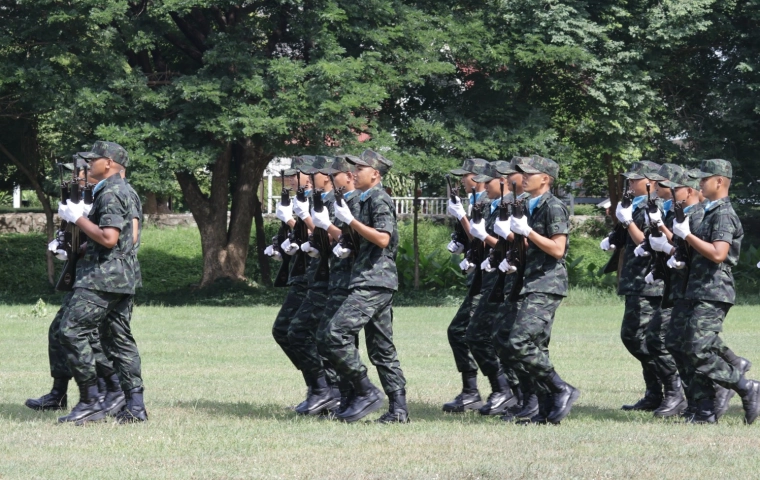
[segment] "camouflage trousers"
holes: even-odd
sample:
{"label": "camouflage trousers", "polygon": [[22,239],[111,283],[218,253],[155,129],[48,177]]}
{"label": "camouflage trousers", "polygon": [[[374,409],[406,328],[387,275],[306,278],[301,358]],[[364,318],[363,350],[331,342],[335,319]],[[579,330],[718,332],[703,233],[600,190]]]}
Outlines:
{"label": "camouflage trousers", "polygon": [[[59,339],[60,324],[67,304],[73,295],[73,291],[64,296],[61,307],[58,311],[50,325],[48,332],[48,353],[51,376],[54,378],[65,378],[69,379],[73,377],[67,361],[66,354]],[[95,361],[97,373],[100,378],[107,378],[113,375],[114,371],[112,362],[108,360],[101,345],[98,331],[96,330],[90,335],[89,340]]]}
{"label": "camouflage trousers", "polygon": [[367,368],[362,363],[354,339],[363,327],[370,361],[377,369],[384,391],[389,394],[404,388],[406,383],[405,378],[401,369],[393,339],[393,313],[392,308],[393,290],[380,288],[357,288],[352,291],[329,321],[322,335],[320,349],[334,366],[339,376],[354,383],[367,373]]}
{"label": "camouflage trousers", "polygon": [[695,400],[700,400],[704,398],[713,398],[715,394],[714,382],[726,388],[734,388],[742,376],[742,372],[724,359],[724,354],[728,348],[723,342],[719,335],[726,315],[731,307],[730,303],[696,300],[691,302],[689,310],[686,336],[687,340],[686,345],[687,353],[695,371],[694,384],[692,390]]}
{"label": "camouflage trousers", "polygon": [[655,392],[662,392],[662,386],[654,358],[647,349],[646,338],[647,329],[658,311],[661,301],[661,297],[651,297],[632,295],[625,295],[625,310],[621,328],[621,338],[626,349],[641,363],[646,389]]}
{"label": "camouflage trousers", "polygon": [[519,377],[515,369],[515,363],[508,348],[510,335],[518,312],[520,303],[510,301],[507,294],[503,303],[499,305],[498,313],[494,324],[493,335],[493,343],[508,382],[510,386],[516,386],[521,384]]}
{"label": "camouflage trousers", "polygon": [[654,361],[660,380],[664,382],[669,378],[678,373],[676,362],[666,347],[665,338],[671,321],[672,313],[672,308],[658,308],[647,328],[645,335],[646,349]]}
{"label": "camouflage trousers", "polygon": [[521,296],[519,300],[511,307],[514,313],[514,322],[511,328],[505,348],[505,353],[511,360],[510,365],[515,371],[520,379],[522,385],[533,385],[540,391],[546,391],[545,382],[554,371],[554,367],[550,360],[548,350],[555,313],[563,298],[561,295],[533,292]]}
{"label": "camouflage trousers", "polygon": [[[352,387],[350,381],[341,378],[328,358],[328,353],[325,349],[327,339],[328,327],[332,319],[340,307],[349,296],[350,290],[343,288],[336,288],[328,290],[328,299],[319,323],[316,334],[316,343],[324,365],[325,372],[329,382],[334,385],[338,384],[342,393],[349,393]],[[354,344],[357,349],[359,348],[359,338],[357,334],[354,338]]]}
{"label": "camouflage trousers", "polygon": [[293,317],[288,327],[287,338],[290,348],[296,359],[298,367],[306,377],[311,378],[317,377],[324,373],[329,383],[333,384],[337,383],[337,376],[334,369],[329,363],[325,364],[318,350],[316,338],[319,325],[323,318],[328,301],[328,291],[326,287],[309,288],[303,301]]}
{"label": "camouflage trousers", "polygon": [[276,318],[272,328],[272,334],[275,340],[296,368],[300,370],[297,353],[291,348],[288,338],[288,333],[290,325],[296,313],[299,309],[307,293],[307,285],[304,283],[295,283],[290,286],[283,304]]}
{"label": "camouflage trousers", "polygon": [[106,292],[77,288],[67,304],[60,325],[58,337],[65,353],[69,367],[78,385],[88,385],[95,384],[97,380],[95,358],[89,339],[97,330],[106,357],[113,362],[114,369],[119,378],[122,389],[126,391],[143,385],[141,374],[141,362],[136,343],[132,334],[130,325],[133,303],[133,295]]}
{"label": "camouflage trousers", "polygon": [[693,386],[695,370],[688,354],[688,339],[687,337],[690,308],[690,301],[683,299],[676,299],[671,312],[671,319],[669,323],[665,337],[665,344],[668,351],[675,361],[687,398],[693,399]]}
{"label": "camouflage trousers", "polygon": [[498,277],[498,272],[489,273],[483,272],[481,294],[466,329],[465,340],[474,359],[483,374],[487,376],[498,374],[501,370],[501,365],[493,343],[494,325],[499,312],[499,304],[487,302],[489,295]]}
{"label": "camouflage trousers", "polygon": [[459,372],[469,372],[478,370],[478,366],[470,351],[466,338],[466,333],[472,317],[482,295],[479,294],[474,296],[466,295],[464,300],[456,313],[447,330],[448,340],[453,353],[456,366]]}

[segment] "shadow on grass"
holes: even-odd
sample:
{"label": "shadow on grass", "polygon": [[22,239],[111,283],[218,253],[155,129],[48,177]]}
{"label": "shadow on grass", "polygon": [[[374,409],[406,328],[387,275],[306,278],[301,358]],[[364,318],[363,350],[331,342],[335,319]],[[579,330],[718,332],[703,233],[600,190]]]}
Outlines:
{"label": "shadow on grass", "polygon": [[59,416],[65,415],[68,413],[68,409],[59,411],[48,411],[44,412],[32,410],[21,403],[16,404],[8,403],[0,403],[0,418],[7,418],[12,421],[19,423],[42,421],[56,423]]}

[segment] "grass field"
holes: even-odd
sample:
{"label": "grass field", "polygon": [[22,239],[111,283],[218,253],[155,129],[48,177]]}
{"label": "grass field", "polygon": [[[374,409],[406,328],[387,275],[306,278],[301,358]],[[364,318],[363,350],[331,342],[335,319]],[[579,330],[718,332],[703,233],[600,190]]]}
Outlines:
{"label": "grass field", "polygon": [[[760,462],[760,425],[744,426],[738,398],[718,426],[691,426],[653,419],[649,414],[620,412],[619,405],[636,400],[643,390],[638,366],[621,345],[618,334],[622,306],[563,306],[558,312],[552,342],[552,357],[561,375],[583,391],[579,402],[563,425],[522,427],[475,415],[443,415],[440,405],[457,395],[459,382],[446,337],[446,329],[454,308],[397,308],[395,330],[402,367],[407,377],[412,423],[407,425],[343,424],[297,416],[286,408],[303,399],[305,391],[301,378],[271,338],[270,330],[276,308],[136,307],[133,328],[141,348],[150,422],[141,425],[121,426],[109,423],[78,427],[56,424],[56,413],[34,413],[23,406],[24,399],[47,392],[51,382],[47,374],[46,330],[54,312],[49,306],[47,315],[28,306],[0,306],[0,478],[581,478],[757,478]],[[755,326],[757,307],[736,307],[727,318],[725,337],[734,350],[760,364],[760,333]],[[483,394],[488,395],[487,380],[480,378]]]}

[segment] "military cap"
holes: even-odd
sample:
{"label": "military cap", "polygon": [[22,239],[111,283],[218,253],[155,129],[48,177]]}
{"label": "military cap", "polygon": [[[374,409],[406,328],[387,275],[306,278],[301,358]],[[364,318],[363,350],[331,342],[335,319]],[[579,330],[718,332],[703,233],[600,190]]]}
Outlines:
{"label": "military cap", "polygon": [[100,140],[95,142],[89,152],[78,152],[77,155],[86,160],[92,160],[100,158],[108,158],[126,168],[129,163],[129,158],[125,149],[118,144],[113,142],[101,141]]}
{"label": "military cap", "polygon": [[644,160],[632,163],[628,171],[622,174],[625,177],[629,179],[641,179],[645,178],[654,179],[661,166],[661,165],[651,161]]}
{"label": "military cap", "polygon": [[301,171],[306,174],[310,174],[319,173],[321,169],[328,168],[332,163],[334,157],[323,156],[322,155],[314,157],[312,164],[302,168]]}
{"label": "military cap", "polygon": [[502,162],[497,162],[500,164],[496,168],[497,171],[503,175],[508,175],[519,172],[516,169],[516,165],[525,161],[529,160],[529,157],[519,157],[515,156],[505,165],[503,165]]}
{"label": "military cap", "polygon": [[450,170],[451,174],[459,176],[469,174],[471,173],[477,175],[483,174],[489,162],[483,159],[479,158],[472,158],[464,160],[462,167],[458,169],[454,169]]}
{"label": "military cap", "polygon": [[378,171],[382,175],[387,173],[393,165],[393,162],[387,159],[382,155],[367,148],[361,155],[359,159],[354,159],[357,157],[347,158],[350,163],[357,165],[370,167]]}
{"label": "military cap", "polygon": [[509,165],[509,162],[503,161],[495,161],[489,163],[485,169],[484,173],[477,175],[471,179],[476,183],[485,182],[489,182],[496,178],[500,178],[507,176],[502,174],[497,170],[497,167],[503,169],[508,169]]}
{"label": "military cap", "polygon": [[[679,166],[674,166],[678,168],[672,169],[667,181],[659,181],[660,185],[667,188],[678,188],[687,186],[693,188],[698,188],[698,180],[689,177],[687,170]],[[671,164],[664,164],[663,168],[667,165],[673,165]]]}
{"label": "military cap", "polygon": [[319,174],[320,173],[327,175],[335,174],[342,172],[355,172],[355,167],[353,163],[349,162],[351,158],[354,162],[361,159],[357,157],[352,155],[339,155],[335,157],[332,163],[328,166],[319,170]]}
{"label": "military cap", "polygon": [[707,178],[713,176],[722,176],[728,178],[732,178],[732,166],[729,161],[721,159],[709,159],[701,161],[700,170],[692,174],[690,170],[689,174],[694,176],[694,178]]}
{"label": "military cap", "polygon": [[287,169],[283,172],[285,176],[290,176],[294,175],[299,171],[303,171],[304,168],[310,167],[313,162],[315,158],[314,156],[306,155],[298,156],[292,158],[291,164],[291,168]]}
{"label": "military cap", "polygon": [[657,173],[647,176],[648,179],[653,180],[659,182],[663,182],[671,179],[673,175],[676,170],[684,170],[680,166],[670,163],[666,163],[661,165]]}
{"label": "military cap", "polygon": [[517,170],[526,173],[543,173],[548,175],[555,179],[557,178],[559,171],[559,165],[552,160],[541,156],[533,155],[535,156],[530,157],[515,165]]}

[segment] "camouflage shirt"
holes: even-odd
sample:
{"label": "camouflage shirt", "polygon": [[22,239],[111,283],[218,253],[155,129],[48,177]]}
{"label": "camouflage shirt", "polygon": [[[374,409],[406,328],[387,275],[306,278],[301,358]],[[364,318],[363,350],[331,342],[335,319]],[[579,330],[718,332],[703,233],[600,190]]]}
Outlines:
{"label": "camouflage shirt", "polygon": [[[309,261],[306,274],[307,276],[309,288],[321,288],[325,289],[328,287],[329,279],[325,280],[315,281],[315,275],[322,260],[321,256],[316,258],[308,257]],[[323,201],[325,208],[327,208],[329,212],[335,212],[333,207],[335,199],[333,191],[331,191],[323,194]],[[331,249],[327,253],[328,259],[333,256]],[[310,208],[313,208],[313,200],[310,206]],[[316,247],[316,245],[312,245],[312,247]]]}
{"label": "camouflage shirt", "polygon": [[[351,274],[355,256],[353,253],[346,258],[342,259],[338,258],[331,253],[331,259],[329,289],[348,289],[351,279]],[[360,204],[359,199],[360,191],[354,190],[344,197],[344,202],[346,202],[354,216],[358,218],[360,211]],[[334,202],[330,209],[330,216],[331,220],[336,227],[341,229],[345,226],[343,222],[337,219],[334,215]]]}
{"label": "camouflage shirt", "polygon": [[693,249],[691,259],[689,277],[686,292],[686,298],[690,299],[723,302],[733,304],[735,300],[734,282],[731,267],[737,265],[740,253],[741,244],[744,234],[742,225],[732,206],[729,198],[726,197],[715,202],[709,210],[705,209],[704,218],[698,229],[691,232],[703,241],[710,242],[724,241],[730,244],[727,258],[721,264],[717,264],[706,258]]}
{"label": "camouflage shirt", "polygon": [[[649,274],[652,269],[652,256],[643,256],[639,257],[635,256],[634,251],[638,245],[633,240],[627,231],[625,242],[621,256],[622,267],[618,284],[618,295],[649,296],[654,297],[662,296],[664,284],[662,280],[658,280],[651,284],[645,283],[645,277]],[[646,204],[646,200],[637,207],[634,207],[632,219],[636,226],[647,236],[649,235],[649,227],[645,219]]]}
{"label": "camouflage shirt", "polygon": [[[690,269],[686,268],[680,269],[668,268],[670,275],[671,288],[670,289],[670,296],[672,300],[681,299],[685,298],[685,293]],[[690,231],[696,232],[703,220],[705,212],[703,203],[696,203],[685,213],[689,221]],[[663,221],[666,227],[671,231],[675,220],[675,213],[669,212]],[[691,247],[687,245],[688,250],[694,251]]]}
{"label": "camouflage shirt", "polygon": [[100,227],[112,227],[120,230],[118,241],[114,247],[109,249],[92,240],[88,241],[84,257],[77,262],[77,279],[73,287],[115,293],[134,294],[136,281],[133,248],[132,214],[133,210],[129,187],[119,175],[114,175],[103,180],[104,184],[95,194],[92,209],[87,219]]}
{"label": "camouflage shirt", "polygon": [[565,262],[569,241],[569,213],[563,202],[549,192],[545,192],[541,197],[532,214],[529,215],[529,224],[535,233],[547,238],[557,235],[566,235],[566,242],[565,251],[561,259],[557,259],[546,253],[529,240],[525,256],[526,260],[523,288],[519,294],[523,295],[529,293],[545,293],[566,296],[568,287],[568,274]]}
{"label": "camouflage shirt", "polygon": [[373,287],[390,289],[394,291],[398,289],[398,276],[395,262],[399,243],[399,237],[397,225],[395,208],[392,200],[379,183],[360,195],[360,212],[356,219],[367,226],[390,234],[390,242],[386,248],[381,248],[362,237],[360,239],[358,252],[353,267],[349,289]]}
{"label": "camouflage shirt", "polygon": [[135,271],[135,287],[139,288],[143,286],[140,265],[137,256],[141,241],[141,237],[143,222],[142,206],[140,198],[129,182],[125,180],[125,182],[129,190],[131,203],[132,206],[131,219],[138,219],[138,230],[137,243],[133,245],[132,253]]}

